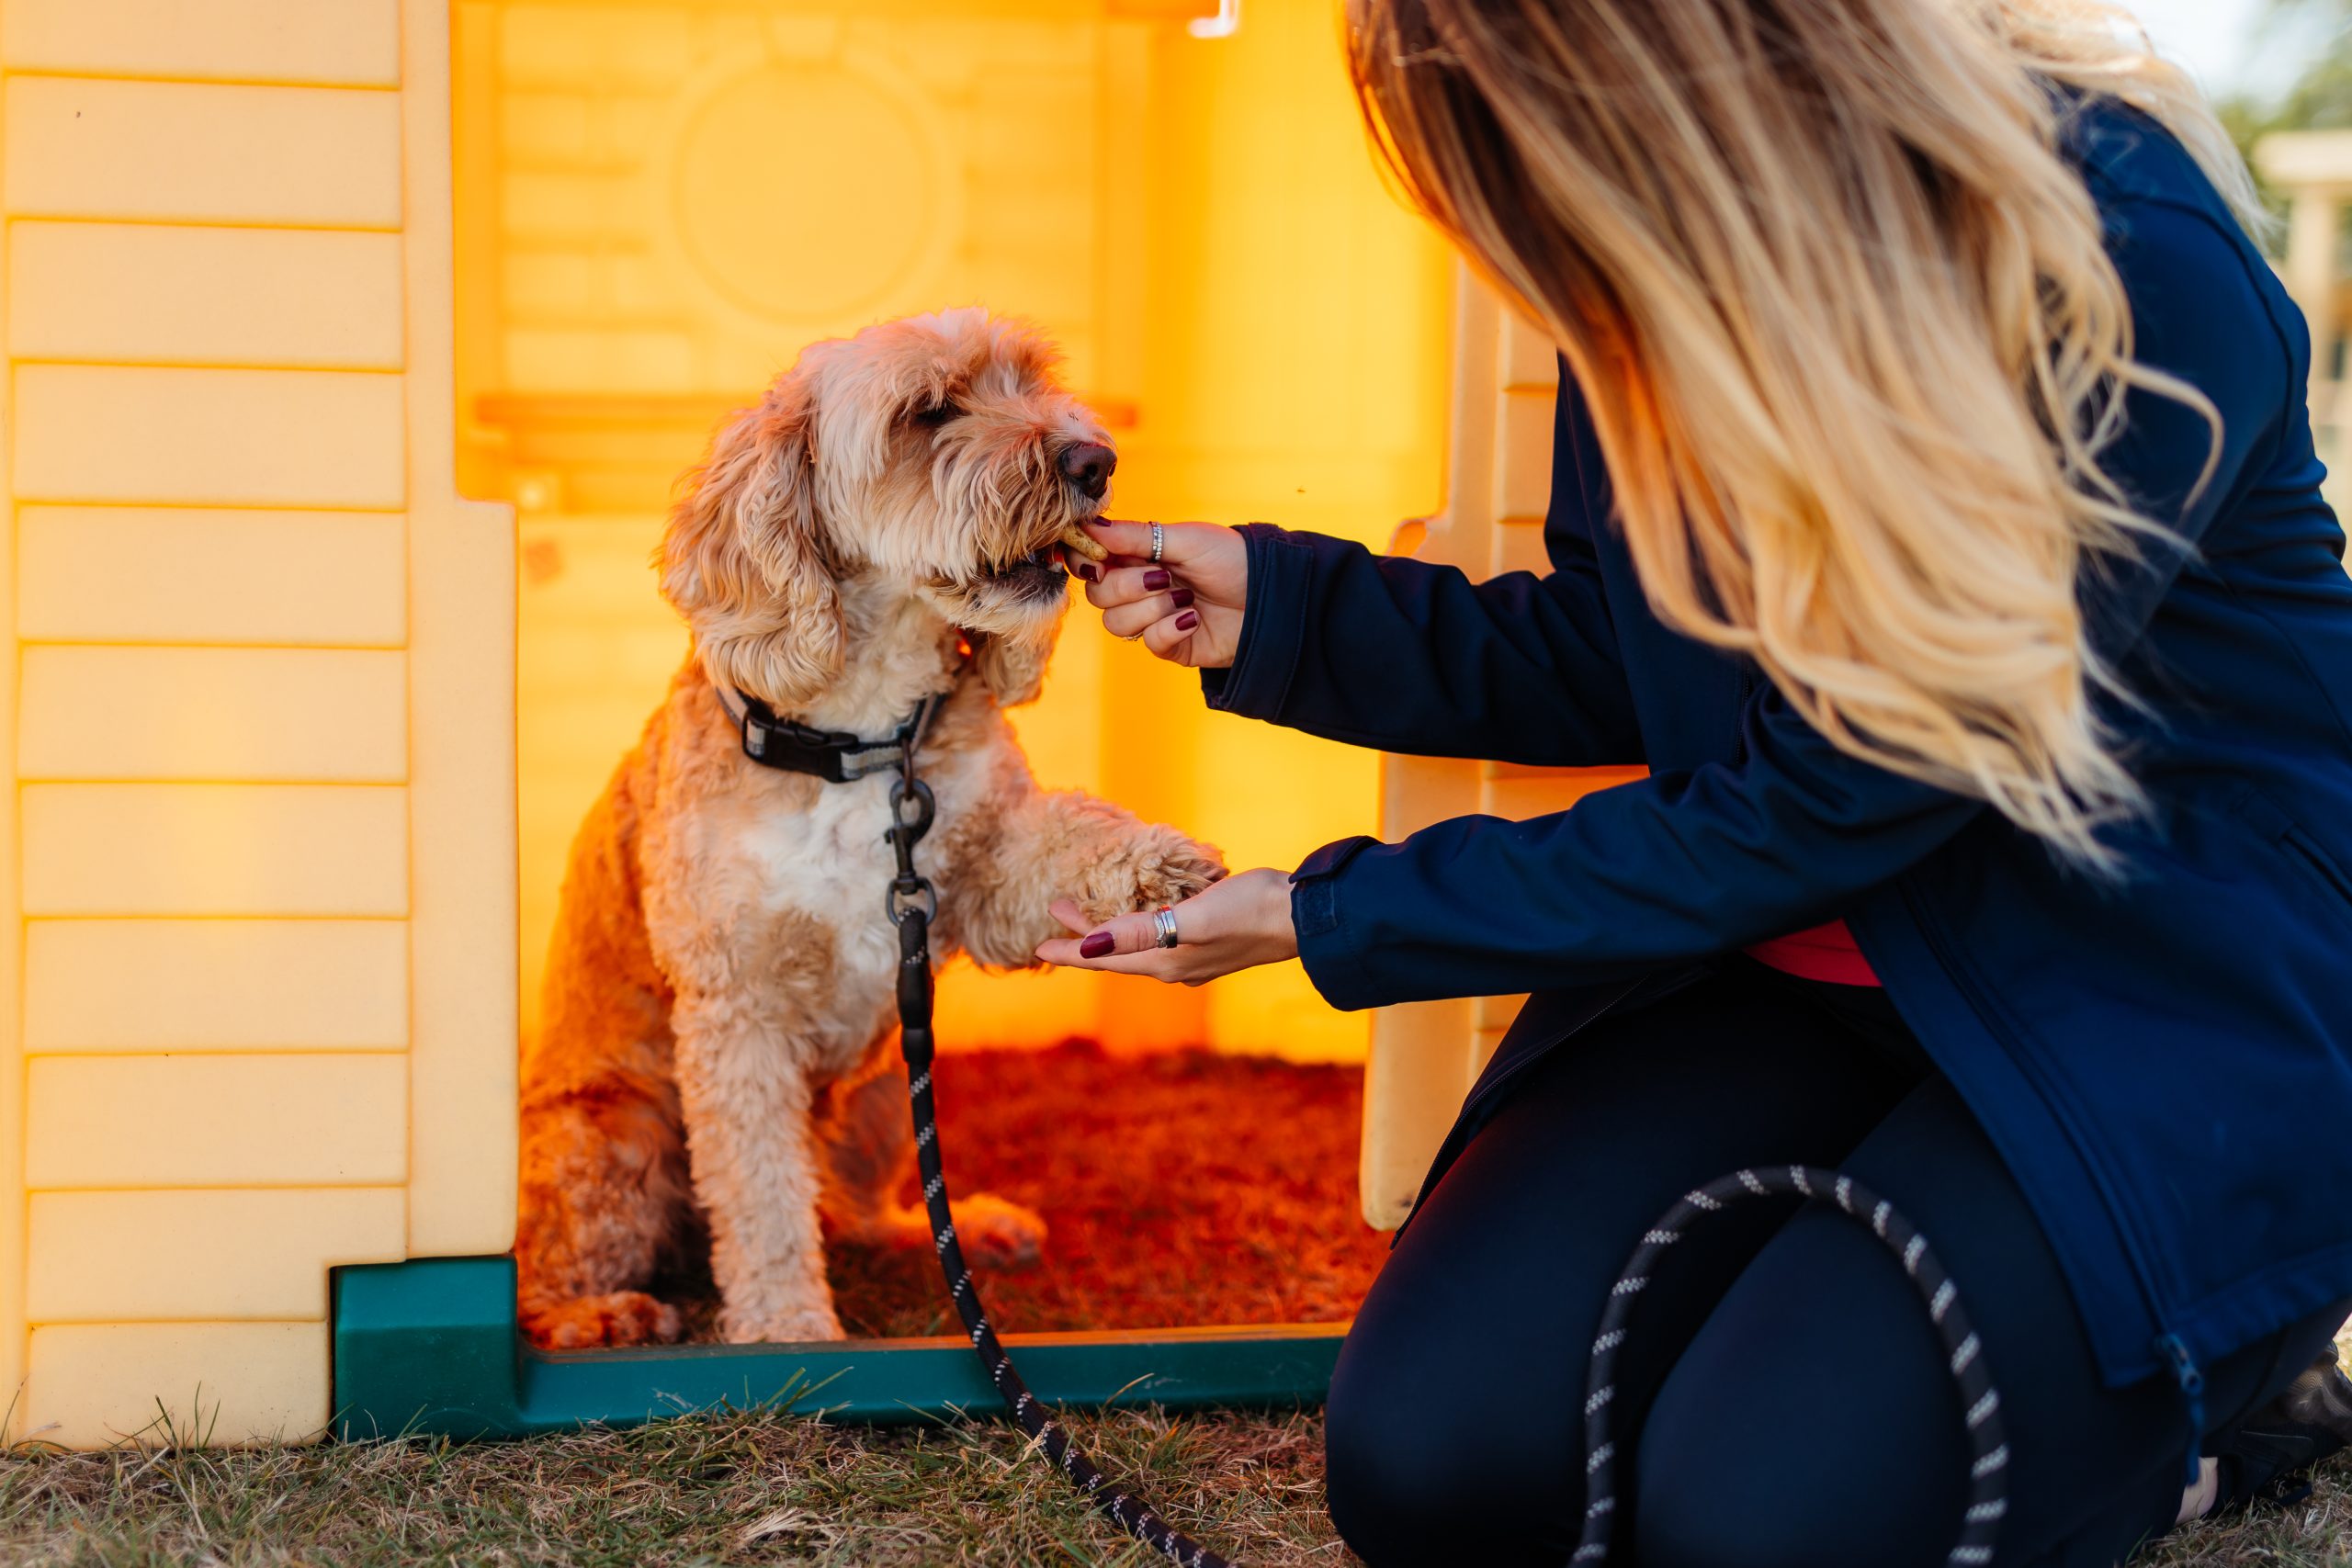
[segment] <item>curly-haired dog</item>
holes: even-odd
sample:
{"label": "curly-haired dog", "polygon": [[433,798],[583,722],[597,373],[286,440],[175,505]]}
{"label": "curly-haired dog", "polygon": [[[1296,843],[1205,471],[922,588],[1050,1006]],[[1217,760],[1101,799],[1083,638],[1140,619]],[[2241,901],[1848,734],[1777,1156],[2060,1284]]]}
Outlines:
{"label": "curly-haired dog", "polygon": [[[1033,333],[976,310],[889,322],[816,346],[721,432],[672,513],[658,558],[662,592],[690,624],[695,649],[578,834],[567,870],[547,975],[543,1029],[523,1056],[520,1313],[536,1342],[568,1347],[676,1339],[679,1313],[646,1292],[658,1269],[707,1230],[727,1339],[809,1340],[840,1337],[820,1245],[820,1222],[867,1241],[928,1241],[922,1210],[897,1201],[909,1155],[903,1082],[890,1051],[896,934],[884,914],[890,771],[837,784],[748,760],[732,714],[747,695],[812,728],[884,739],[932,695],[945,694],[919,754],[939,811],[919,863],[940,890],[933,945],[990,965],[1023,965],[1057,927],[1048,901],[1071,895],[1093,919],[1183,898],[1221,874],[1213,851],[1096,799],[1037,787],[1001,709],[1035,697],[1068,598],[1055,541],[1098,510],[1114,460],[1100,425],[1051,379],[1052,352]],[[958,1206],[967,1248],[1000,1258],[1035,1256],[1045,1228],[1034,1213],[982,1194]]]}

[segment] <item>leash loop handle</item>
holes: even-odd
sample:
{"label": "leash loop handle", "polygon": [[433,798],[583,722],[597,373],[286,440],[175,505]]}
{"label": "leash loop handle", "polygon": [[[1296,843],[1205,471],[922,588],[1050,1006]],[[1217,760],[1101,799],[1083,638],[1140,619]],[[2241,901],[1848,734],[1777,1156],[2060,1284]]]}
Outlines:
{"label": "leash loop handle", "polygon": [[1984,1568],[1992,1562],[2008,1503],[2008,1450],[2000,1402],[1982,1345],[1951,1276],[1915,1225],[1871,1189],[1837,1171],[1802,1166],[1742,1169],[1689,1192],[1645,1233],[1614,1287],[1600,1319],[1590,1356],[1586,1404],[1586,1511],[1580,1540],[1569,1562],[1579,1568],[1606,1561],[1616,1522],[1618,1451],[1612,1438],[1616,1367],[1633,1312],[1664,1254],[1707,1215],[1757,1198],[1791,1196],[1829,1204],[1871,1230],[1895,1256],[1927,1306],[1961,1398],[1971,1454],[1970,1486],[1959,1538],[1946,1557],[1947,1568]]}

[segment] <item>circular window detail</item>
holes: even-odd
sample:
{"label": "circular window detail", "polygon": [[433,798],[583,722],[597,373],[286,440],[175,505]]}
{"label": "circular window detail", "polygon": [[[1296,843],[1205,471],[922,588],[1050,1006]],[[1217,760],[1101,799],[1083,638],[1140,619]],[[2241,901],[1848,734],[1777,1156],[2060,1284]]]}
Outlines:
{"label": "circular window detail", "polygon": [[677,238],[690,264],[729,303],[761,317],[788,324],[854,313],[886,298],[941,248],[944,178],[934,140],[914,106],[868,76],[842,70],[768,65],[720,84],[688,112],[676,144],[672,182]]}

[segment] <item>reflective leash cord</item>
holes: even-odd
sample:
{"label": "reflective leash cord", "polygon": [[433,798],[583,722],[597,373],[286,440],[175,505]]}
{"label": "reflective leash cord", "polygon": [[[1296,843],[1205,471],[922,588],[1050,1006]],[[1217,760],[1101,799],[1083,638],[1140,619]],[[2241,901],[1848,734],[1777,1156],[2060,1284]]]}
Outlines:
{"label": "reflective leash cord", "polygon": [[914,768],[915,737],[904,740],[898,779],[891,787],[892,826],[887,837],[896,852],[897,872],[888,890],[887,908],[899,933],[900,958],[897,988],[903,1055],[908,1070],[919,1173],[934,1245],[955,1307],[990,1380],[1017,1423],[1079,1491],[1129,1534],[1184,1568],[1229,1568],[1227,1561],[1172,1529],[1141,1498],[1117,1489],[1078,1449],[1026,1386],[989,1323],[958,1240],[944,1175],[933,1090],[933,978],[927,934],[937,911],[936,889],[913,866],[912,851],[936,819],[935,799]]}
{"label": "reflective leash cord", "polygon": [[[1794,1166],[1737,1171],[1689,1193],[1646,1233],[1611,1292],[1590,1355],[1586,1416],[1587,1511],[1573,1565],[1605,1561],[1615,1512],[1615,1447],[1611,1436],[1615,1366],[1632,1313],[1658,1260],[1703,1215],[1758,1197],[1792,1196],[1830,1202],[1868,1227],[1894,1251],[1926,1302],[1960,1392],[1972,1449],[1971,1488],[1961,1537],[1947,1557],[1948,1568],[1981,1568],[1990,1563],[2007,1504],[2008,1454],[1997,1391],[1954,1283],[1916,1228],[1872,1191],[1838,1172]],[[927,937],[938,908],[936,889],[913,865],[913,851],[936,820],[936,799],[915,770],[916,735],[905,737],[889,801],[897,870],[885,902],[901,945],[897,993],[920,1176],[933,1241],[952,1301],[991,1382],[1019,1425],[1078,1490],[1129,1534],[1185,1568],[1229,1568],[1228,1562],[1172,1529],[1142,1499],[1116,1489],[1057,1426],[1020,1376],[989,1321],[956,1234],[944,1172],[933,1089],[933,976]]]}
{"label": "reflective leash cord", "polygon": [[1616,1449],[1611,1436],[1616,1362],[1631,1315],[1664,1252],[1684,1239],[1693,1222],[1741,1201],[1762,1197],[1794,1196],[1830,1203],[1871,1230],[1894,1251],[1928,1305],[1960,1393],[1972,1453],[1970,1494],[1959,1539],[1947,1556],[1948,1568],[1982,1568],[1992,1562],[2001,1521],[2007,1511],[2008,1451],[1997,1393],[1981,1345],[1950,1276],[1916,1227],[1871,1190],[1836,1171],[1794,1166],[1737,1171],[1688,1193],[1646,1233],[1611,1292],[1592,1348],[1586,1400],[1587,1512],[1573,1564],[1599,1563],[1606,1559],[1615,1514]]}

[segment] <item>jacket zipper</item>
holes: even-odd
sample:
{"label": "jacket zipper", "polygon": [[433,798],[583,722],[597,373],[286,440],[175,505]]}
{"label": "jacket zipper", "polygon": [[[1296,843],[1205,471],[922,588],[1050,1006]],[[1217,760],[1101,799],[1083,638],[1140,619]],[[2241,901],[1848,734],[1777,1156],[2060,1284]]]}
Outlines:
{"label": "jacket zipper", "polygon": [[[2194,1486],[2200,1478],[2200,1450],[2205,1433],[2205,1378],[2180,1336],[2171,1329],[2143,1251],[2135,1225],[2116,1201],[2105,1173],[2083,1150],[2083,1141],[2065,1110],[2044,1092],[2044,1103],[2052,1118],[2064,1129],[2109,1207],[2131,1274],[2159,1332],[2152,1344],[2161,1364],[2176,1382],[2189,1429],[2185,1484]],[[1948,944],[1918,905],[1907,883],[1900,888],[1905,906],[1949,976],[1970,998],[1980,1021],[2005,1039],[2013,1062],[2024,1072],[2024,1060],[2001,1012],[1986,1005],[1973,977],[1950,960]]]}

